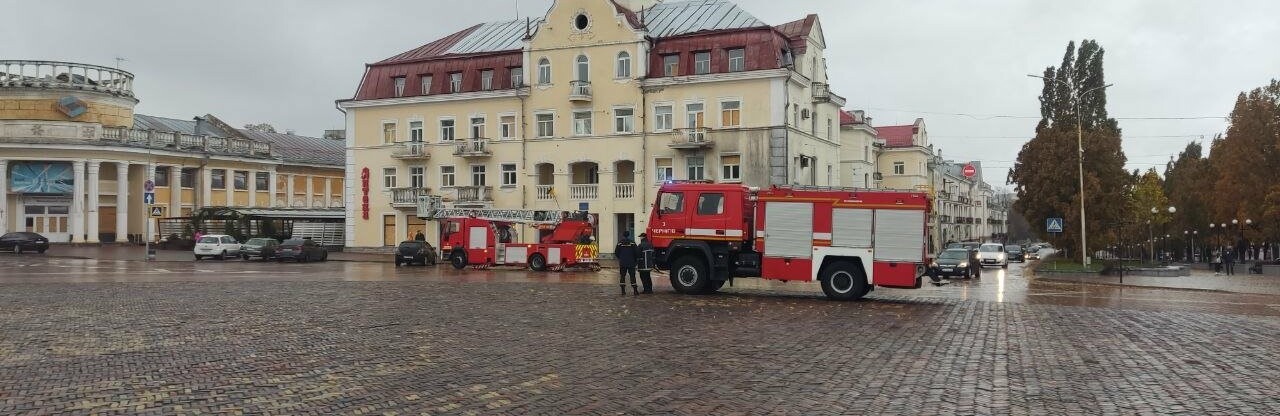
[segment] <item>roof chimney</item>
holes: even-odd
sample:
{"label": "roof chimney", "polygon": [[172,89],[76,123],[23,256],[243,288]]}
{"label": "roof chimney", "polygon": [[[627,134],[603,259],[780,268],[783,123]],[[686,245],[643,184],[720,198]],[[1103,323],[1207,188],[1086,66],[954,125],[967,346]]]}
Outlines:
{"label": "roof chimney", "polygon": [[207,135],[206,131],[208,131],[207,122],[204,118],[197,116],[192,118],[194,119],[195,123],[193,134],[198,136]]}

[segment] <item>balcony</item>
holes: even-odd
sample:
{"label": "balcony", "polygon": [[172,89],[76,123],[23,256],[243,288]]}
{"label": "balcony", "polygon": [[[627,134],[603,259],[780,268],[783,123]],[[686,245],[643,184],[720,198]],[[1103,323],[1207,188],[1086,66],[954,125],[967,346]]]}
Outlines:
{"label": "balcony", "polygon": [[946,223],[950,223],[952,220],[951,216],[947,215],[941,215],[940,218],[940,222],[946,224]]}
{"label": "balcony", "polygon": [[423,142],[408,142],[393,151],[392,156],[393,158],[405,160],[427,160],[430,156]]}
{"label": "balcony", "polygon": [[614,199],[630,199],[635,198],[635,183],[618,183],[614,185]]}
{"label": "balcony", "polygon": [[401,187],[399,188],[391,188],[391,206],[397,208],[416,208],[419,198],[428,195],[430,188],[418,187]]}
{"label": "balcony", "polygon": [[574,200],[591,200],[598,199],[599,195],[599,184],[572,184],[569,189],[570,191],[570,198]]}
{"label": "balcony", "polygon": [[541,200],[554,200],[553,187],[554,185],[536,185],[536,199]]}
{"label": "balcony", "polygon": [[134,75],[126,71],[102,66],[66,62],[23,60],[0,60],[0,87],[65,89],[100,92],[118,96],[133,97],[132,84]]}
{"label": "balcony", "polygon": [[492,156],[492,152],[487,147],[489,139],[485,138],[473,138],[460,141],[456,146],[454,155],[466,158],[479,158]]}
{"label": "balcony", "polygon": [[271,157],[271,147],[269,143],[244,139],[207,136],[198,136],[179,133],[132,129],[115,127],[103,127],[101,141],[106,142],[118,143],[122,145],[135,146],[158,149],[171,149],[261,157]]}
{"label": "balcony", "polygon": [[455,202],[463,204],[472,204],[483,203],[492,201],[492,186],[455,186],[456,196]]}
{"label": "balcony", "polygon": [[710,129],[703,127],[701,128],[696,128],[676,129],[673,133],[673,138],[668,147],[679,150],[693,150],[710,148],[714,146],[714,141],[709,139],[708,136]]}
{"label": "balcony", "polygon": [[828,83],[813,82],[811,87],[813,102],[826,102],[830,100],[830,88]]}
{"label": "balcony", "polygon": [[589,81],[570,81],[570,87],[569,100],[573,102],[592,102],[592,89]]}

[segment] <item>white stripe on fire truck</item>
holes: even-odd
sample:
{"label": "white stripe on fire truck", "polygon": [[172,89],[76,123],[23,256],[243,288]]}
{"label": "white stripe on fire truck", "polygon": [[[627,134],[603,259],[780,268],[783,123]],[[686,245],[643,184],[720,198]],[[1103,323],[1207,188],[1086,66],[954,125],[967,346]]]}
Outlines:
{"label": "white stripe on fire truck", "polygon": [[743,230],[725,229],[711,229],[691,228],[687,228],[684,234],[691,236],[713,236],[736,237],[742,237],[744,234]]}
{"label": "white stripe on fire truck", "polygon": [[832,233],[820,233],[816,232],[812,234],[812,238],[816,240],[831,240],[832,238]]}

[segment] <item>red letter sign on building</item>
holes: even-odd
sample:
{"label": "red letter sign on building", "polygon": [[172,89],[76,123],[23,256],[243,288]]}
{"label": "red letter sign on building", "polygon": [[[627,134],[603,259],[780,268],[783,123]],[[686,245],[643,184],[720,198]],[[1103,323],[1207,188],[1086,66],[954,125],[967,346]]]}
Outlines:
{"label": "red letter sign on building", "polygon": [[361,172],[362,190],[362,217],[365,221],[369,219],[369,178],[370,174],[369,170],[366,166]]}

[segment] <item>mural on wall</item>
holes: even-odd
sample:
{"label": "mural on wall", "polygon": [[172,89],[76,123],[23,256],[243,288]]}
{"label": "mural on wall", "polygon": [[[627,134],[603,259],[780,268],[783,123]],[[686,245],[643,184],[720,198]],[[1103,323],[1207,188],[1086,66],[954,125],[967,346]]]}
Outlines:
{"label": "mural on wall", "polygon": [[71,163],[29,162],[18,162],[12,164],[12,169],[10,173],[10,188],[12,192],[34,194],[59,194],[72,193],[74,181]]}

